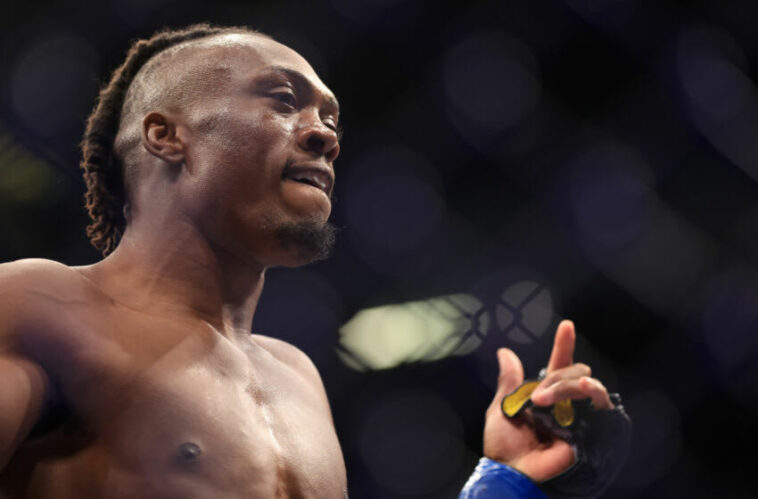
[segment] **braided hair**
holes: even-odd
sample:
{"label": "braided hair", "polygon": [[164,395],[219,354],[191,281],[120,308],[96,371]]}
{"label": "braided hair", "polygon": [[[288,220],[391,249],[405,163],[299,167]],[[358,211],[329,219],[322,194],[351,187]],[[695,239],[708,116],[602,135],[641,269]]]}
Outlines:
{"label": "braided hair", "polygon": [[126,191],[124,184],[124,163],[115,150],[115,140],[121,124],[122,113],[129,88],[138,72],[157,54],[169,48],[190,41],[226,33],[247,33],[266,36],[247,27],[222,27],[203,23],[192,25],[182,29],[163,29],[149,38],[135,41],[131,46],[123,63],[113,72],[109,82],[101,90],[93,110],[89,116],[81,145],[82,159],[80,164],[87,189],[85,196],[85,207],[91,219],[86,231],[92,245],[106,256],[115,249],[125,229],[126,221],[124,210]]}

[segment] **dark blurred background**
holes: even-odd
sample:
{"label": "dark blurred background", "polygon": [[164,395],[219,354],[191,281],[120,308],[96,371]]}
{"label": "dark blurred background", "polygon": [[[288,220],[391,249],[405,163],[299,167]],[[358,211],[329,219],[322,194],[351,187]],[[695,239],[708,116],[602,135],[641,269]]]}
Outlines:
{"label": "dark blurred background", "polygon": [[533,0],[528,2],[472,0],[456,3],[397,0],[268,1],[74,0],[65,2],[5,2],[1,8],[0,171],[0,261],[39,256],[81,265],[99,258],[86,239],[77,146],[99,85],[120,62],[130,41],[164,27],[207,21],[256,27],[303,53],[340,99],[345,129],[333,219],[343,230],[332,259],[304,269],[271,269],[253,329],[291,341],[311,355],[323,375],[347,462],[352,498],[454,498],[481,453],[482,421],[497,378],[494,350],[509,345],[521,356],[531,377],[546,363],[555,326],[562,317],[575,320],[580,335],[577,358],[590,364],[612,390],[621,392],[636,424],[632,455],[607,498],[754,497],[752,471],[758,378],[758,98],[755,63],[758,56],[758,4],[754,1]]}

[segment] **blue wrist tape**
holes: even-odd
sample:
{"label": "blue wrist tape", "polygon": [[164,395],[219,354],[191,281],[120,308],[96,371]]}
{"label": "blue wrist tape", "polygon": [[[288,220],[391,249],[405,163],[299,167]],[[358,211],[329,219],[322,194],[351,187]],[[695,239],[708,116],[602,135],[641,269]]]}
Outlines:
{"label": "blue wrist tape", "polygon": [[525,475],[505,465],[483,457],[466,483],[457,499],[547,499],[546,495]]}

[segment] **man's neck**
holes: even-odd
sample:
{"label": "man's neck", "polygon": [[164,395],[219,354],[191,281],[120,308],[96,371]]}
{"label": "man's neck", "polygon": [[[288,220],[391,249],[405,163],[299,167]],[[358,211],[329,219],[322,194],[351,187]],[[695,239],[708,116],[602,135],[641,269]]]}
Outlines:
{"label": "man's neck", "polygon": [[207,321],[226,335],[248,334],[264,282],[265,267],[254,262],[247,262],[210,242],[191,226],[176,225],[172,229],[156,231],[128,229],[115,251],[100,262],[79,270],[118,303],[128,307],[157,314],[194,317]]}

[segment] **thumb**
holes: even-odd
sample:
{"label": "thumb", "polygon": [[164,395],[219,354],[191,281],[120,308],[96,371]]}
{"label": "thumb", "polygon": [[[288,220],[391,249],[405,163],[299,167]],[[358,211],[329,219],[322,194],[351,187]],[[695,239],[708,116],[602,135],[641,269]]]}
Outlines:
{"label": "thumb", "polygon": [[497,356],[500,370],[498,380],[497,397],[501,398],[514,390],[524,382],[524,372],[522,364],[519,358],[512,350],[505,348],[500,348],[497,352]]}

